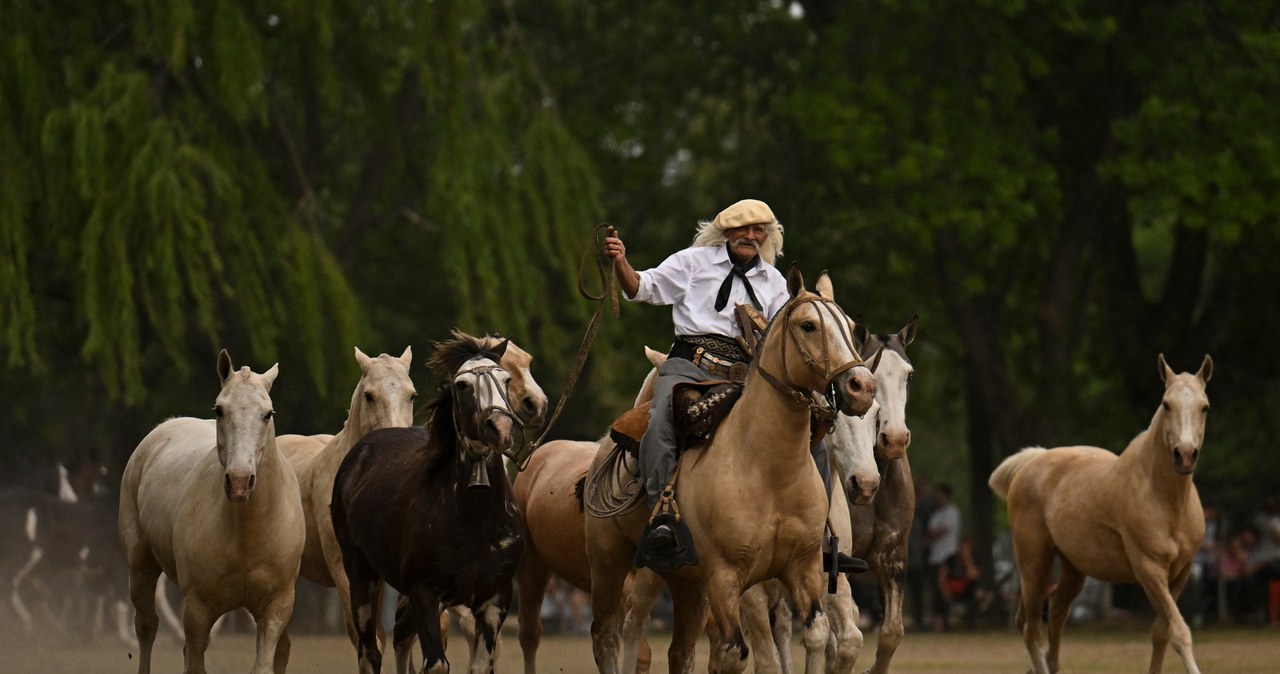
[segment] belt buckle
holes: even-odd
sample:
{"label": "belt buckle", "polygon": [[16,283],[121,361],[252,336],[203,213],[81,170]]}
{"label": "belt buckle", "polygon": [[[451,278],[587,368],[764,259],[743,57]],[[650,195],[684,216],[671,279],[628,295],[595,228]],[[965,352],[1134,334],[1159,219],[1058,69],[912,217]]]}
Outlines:
{"label": "belt buckle", "polygon": [[740,383],[744,382],[748,367],[747,363],[739,362],[734,362],[728,369],[728,378],[736,383]]}

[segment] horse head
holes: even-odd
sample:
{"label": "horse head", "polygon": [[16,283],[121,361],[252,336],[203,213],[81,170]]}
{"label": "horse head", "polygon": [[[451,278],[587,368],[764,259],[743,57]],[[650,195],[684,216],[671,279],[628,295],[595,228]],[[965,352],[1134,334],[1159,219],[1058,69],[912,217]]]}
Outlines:
{"label": "horse head", "polygon": [[355,346],[354,351],[356,360],[362,371],[361,379],[352,395],[349,416],[355,435],[359,437],[375,429],[413,426],[414,421],[414,403],[417,393],[409,374],[412,357],[411,347],[407,347],[399,358],[384,353],[372,359]]}
{"label": "horse head", "polygon": [[507,345],[499,364],[510,376],[508,391],[515,412],[525,428],[536,429],[542,426],[548,405],[548,397],[533,377],[530,368],[533,357],[508,339]]}
{"label": "horse head", "polygon": [[881,354],[879,364],[875,371],[876,385],[875,396],[880,405],[878,432],[875,446],[878,457],[882,460],[892,460],[904,457],[911,440],[911,433],[906,422],[906,406],[915,369],[906,353],[906,347],[915,339],[918,317],[913,317],[906,326],[893,335],[871,334],[859,319],[853,328],[855,339],[862,345],[860,352],[863,357],[868,357],[877,352]]}
{"label": "horse head", "polygon": [[451,402],[454,430],[463,458],[472,463],[472,486],[489,486],[483,464],[494,452],[511,453],[513,444],[513,428],[521,423],[511,405],[509,395],[510,373],[499,365],[510,341],[503,340],[494,347],[486,347],[483,341],[454,329],[454,339],[438,344],[430,362],[437,370],[446,373],[448,380],[445,386]]}
{"label": "horse head", "polygon": [[788,288],[791,298],[774,317],[759,348],[758,373],[778,390],[799,400],[812,400],[815,392],[833,392],[838,411],[848,415],[863,416],[874,399],[876,386],[873,374],[854,347],[848,316],[834,301],[831,281],[825,272],[819,277],[815,292],[806,291],[800,271],[794,265],[788,275]]}
{"label": "horse head", "polygon": [[278,363],[262,374],[253,373],[247,366],[236,371],[227,350],[223,349],[217,358],[217,370],[222,387],[214,406],[217,456],[224,469],[223,489],[228,499],[234,502],[243,502],[249,499],[255,487],[257,467],[264,454],[275,443],[274,411],[269,392],[278,374]]}
{"label": "horse head", "polygon": [[1160,353],[1158,360],[1158,370],[1165,387],[1161,405],[1152,424],[1153,429],[1158,426],[1161,440],[1169,448],[1174,471],[1182,475],[1189,475],[1194,472],[1203,441],[1208,412],[1210,406],[1205,387],[1212,375],[1213,365],[1210,355],[1205,355],[1199,370],[1194,375],[1187,373],[1175,374]]}
{"label": "horse head", "polygon": [[881,408],[878,401],[874,400],[866,414],[860,417],[838,415],[829,437],[830,460],[832,471],[840,476],[850,505],[863,506],[870,504],[879,490],[881,479],[875,456],[876,438]]}

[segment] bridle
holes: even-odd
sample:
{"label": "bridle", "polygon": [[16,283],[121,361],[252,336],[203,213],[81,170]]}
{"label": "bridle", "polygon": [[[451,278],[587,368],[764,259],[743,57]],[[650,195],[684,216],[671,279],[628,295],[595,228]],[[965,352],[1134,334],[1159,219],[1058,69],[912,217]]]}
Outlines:
{"label": "bridle", "polygon": [[[757,350],[755,366],[761,377],[793,403],[809,407],[818,421],[833,422],[837,411],[832,401],[835,396],[833,380],[840,374],[865,362],[858,354],[850,327],[851,322],[846,314],[833,300],[811,293],[793,298],[773,317]],[[805,364],[824,373],[824,387],[823,396],[810,389],[786,382],[766,369],[761,358],[764,343],[768,340],[770,331],[780,320],[787,331],[782,335],[781,356],[783,373],[789,371],[787,366],[788,342],[799,353]],[[805,347],[788,319],[795,310],[807,303],[815,303],[820,325],[818,329],[825,333],[828,328],[828,315],[837,326],[840,335],[853,358],[838,365],[832,366],[833,354],[828,340],[823,340],[823,350],[821,362]]]}
{"label": "bridle", "polygon": [[[471,460],[471,476],[468,487],[486,487],[490,486],[484,460],[493,450],[479,440],[471,437],[465,432],[467,420],[461,411],[462,405],[458,404],[455,385],[457,378],[465,374],[472,374],[495,391],[502,404],[495,402],[483,407],[475,404],[470,421],[470,427],[478,431],[486,417],[495,411],[511,419],[514,427],[523,429],[523,424],[517,415],[513,413],[509,393],[498,377],[498,372],[507,372],[501,367],[486,358],[477,358],[472,360],[486,360],[490,365],[480,365],[467,369],[465,365],[456,372],[450,383],[450,387],[454,389],[454,402],[452,406],[452,419],[456,438],[460,439],[462,458]],[[512,447],[502,452],[507,456],[515,458],[515,446],[513,442]],[[478,402],[480,398],[480,386],[476,385],[474,397]]]}

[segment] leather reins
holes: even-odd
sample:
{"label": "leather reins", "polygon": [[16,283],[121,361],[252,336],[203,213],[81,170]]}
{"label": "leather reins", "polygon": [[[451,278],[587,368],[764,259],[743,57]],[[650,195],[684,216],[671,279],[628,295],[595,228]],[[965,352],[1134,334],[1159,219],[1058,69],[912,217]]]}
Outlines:
{"label": "leather reins", "polygon": [[[770,329],[780,320],[786,328],[781,348],[782,370],[787,371],[788,340],[807,365],[824,372],[824,393],[833,397],[833,381],[839,374],[865,363],[856,350],[847,314],[832,300],[815,294],[795,297],[771,320]],[[792,313],[802,305],[808,303],[819,304],[816,312],[819,317],[820,328],[824,333],[828,328],[828,317],[829,313],[837,325],[841,338],[854,357],[836,367],[831,367],[832,359],[830,340],[823,340],[823,356],[821,364],[796,336],[796,328],[790,325],[788,320]],[[821,419],[834,418],[836,412],[826,396],[817,395],[815,391],[784,381],[764,368],[762,357],[764,348],[757,350],[756,368],[763,379],[795,404],[808,406]]]}

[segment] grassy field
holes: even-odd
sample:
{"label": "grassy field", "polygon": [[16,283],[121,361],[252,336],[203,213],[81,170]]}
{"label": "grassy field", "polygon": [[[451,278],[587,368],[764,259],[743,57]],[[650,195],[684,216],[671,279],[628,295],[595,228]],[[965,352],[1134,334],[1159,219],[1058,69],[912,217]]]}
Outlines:
{"label": "grassy field", "polygon": [[[909,633],[895,658],[893,671],[901,674],[1025,672],[1028,662],[1019,637],[1012,630],[945,634]],[[136,653],[124,645],[104,639],[92,644],[44,643],[37,639],[15,639],[11,635],[0,637],[0,672],[18,674],[39,672],[51,674],[121,674],[137,671]],[[1145,630],[1126,627],[1122,629],[1067,628],[1063,653],[1064,673],[1097,674],[1146,671],[1150,654],[1149,635]],[[1202,629],[1195,632],[1195,647],[1198,663],[1205,673],[1274,674],[1280,671],[1280,631],[1273,629]],[[332,673],[355,672],[355,652],[343,637],[295,636],[288,671],[296,673]],[[594,671],[589,636],[552,636],[545,639],[539,654],[539,672],[589,673]],[[252,667],[254,643],[252,636],[239,634],[218,636],[206,658],[209,674],[242,674]],[[181,645],[164,636],[158,640],[153,659],[153,672],[182,672]],[[505,634],[497,671],[501,674],[515,674],[522,671],[520,649],[513,635]],[[453,672],[465,672],[467,654],[463,642],[456,638],[450,643],[449,654]],[[655,672],[666,672],[666,635],[653,635]],[[868,668],[874,656],[875,635],[869,633],[857,670]],[[1171,650],[1166,656],[1164,672],[1184,672],[1179,658]],[[700,647],[695,671],[705,671],[705,646]],[[394,662],[388,657],[383,671],[394,672]],[[797,644],[794,650],[798,663],[802,663],[803,651]]]}

